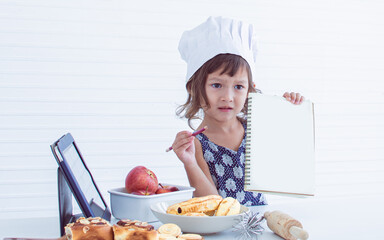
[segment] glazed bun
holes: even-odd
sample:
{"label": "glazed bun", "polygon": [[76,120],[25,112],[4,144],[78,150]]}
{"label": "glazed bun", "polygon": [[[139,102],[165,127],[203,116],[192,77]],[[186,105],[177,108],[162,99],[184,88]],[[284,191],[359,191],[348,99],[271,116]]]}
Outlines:
{"label": "glazed bun", "polygon": [[158,238],[158,233],[154,228],[154,227],[146,222],[142,222],[137,220],[119,220],[113,227],[114,239],[117,240],[157,240]]}
{"label": "glazed bun", "polygon": [[114,238],[112,227],[109,222],[99,217],[91,218],[87,218],[81,217],[75,221],[77,222],[67,224],[65,228],[65,233],[68,240],[113,240]]}

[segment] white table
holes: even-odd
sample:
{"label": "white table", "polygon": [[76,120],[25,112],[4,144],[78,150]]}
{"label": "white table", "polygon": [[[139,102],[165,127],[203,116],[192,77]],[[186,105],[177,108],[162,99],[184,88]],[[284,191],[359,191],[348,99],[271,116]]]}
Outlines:
{"label": "white table", "polygon": [[[314,240],[325,240],[338,239],[353,240],[384,239],[384,208],[384,196],[379,198],[372,197],[368,198],[340,199],[335,199],[316,201],[309,199],[304,199],[294,203],[289,203],[270,205],[266,207],[266,211],[276,210],[280,210],[290,215],[301,222],[304,228],[309,234],[309,239]],[[238,236],[230,230],[210,236],[206,236],[206,240],[215,239],[234,239]],[[266,226],[264,221],[265,232],[257,239],[261,240],[282,239],[271,232]]]}
{"label": "white table", "polygon": [[[269,205],[265,207],[265,211],[280,210],[290,215],[300,221],[309,234],[309,239],[314,240],[320,240],[343,239],[350,240],[373,239],[384,239],[384,231],[380,230],[384,228],[384,196],[375,197],[371,197],[346,199],[345,198],[317,200],[315,199],[300,199],[285,203]],[[0,219],[0,239],[7,237],[20,237],[51,238],[59,236],[59,224],[57,218],[43,218],[41,219],[17,219],[6,221]],[[235,239],[238,235],[230,229],[223,232],[204,236],[206,240],[221,239]],[[265,232],[257,239],[264,240],[282,239],[267,229],[264,221]],[[161,226],[160,222],[151,223],[156,227]],[[256,209],[251,207],[252,210]]]}

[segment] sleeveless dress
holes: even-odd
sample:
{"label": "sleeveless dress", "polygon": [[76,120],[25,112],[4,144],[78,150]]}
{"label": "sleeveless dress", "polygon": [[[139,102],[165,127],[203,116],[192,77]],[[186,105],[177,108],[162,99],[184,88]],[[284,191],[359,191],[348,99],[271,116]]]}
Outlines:
{"label": "sleeveless dress", "polygon": [[[204,158],[207,163],[214,182],[219,193],[223,198],[228,197],[236,198],[242,205],[250,206],[267,204],[267,203],[263,194],[244,191],[244,171],[245,149],[245,145],[246,133],[237,152],[233,150],[216,144],[210,141],[208,137],[202,133],[201,133],[196,136],[199,141],[200,141],[202,148]],[[245,129],[247,127],[243,125]]]}

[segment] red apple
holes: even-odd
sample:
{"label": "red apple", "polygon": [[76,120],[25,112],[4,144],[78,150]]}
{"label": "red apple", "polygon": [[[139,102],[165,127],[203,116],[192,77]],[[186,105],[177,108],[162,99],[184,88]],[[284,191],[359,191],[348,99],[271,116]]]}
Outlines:
{"label": "red apple", "polygon": [[140,193],[140,195],[150,195],[155,193],[158,187],[158,181],[156,175],[150,170],[143,166],[138,166],[134,168],[128,173],[128,174],[125,180],[125,187],[128,193]]}
{"label": "red apple", "polygon": [[155,193],[151,193],[144,190],[137,190],[139,191],[131,192],[131,194],[140,195],[152,195]]}
{"label": "red apple", "polygon": [[171,186],[163,185],[159,183],[159,186],[156,192],[156,194],[166,193],[170,192],[179,191],[179,189],[177,187],[173,186]]}
{"label": "red apple", "polygon": [[171,192],[171,190],[169,189],[162,188],[158,188],[156,192],[155,193],[155,194],[159,194]]}
{"label": "red apple", "polygon": [[166,186],[168,190],[169,189],[172,191],[170,192],[178,191],[180,190],[176,187],[174,186]]}

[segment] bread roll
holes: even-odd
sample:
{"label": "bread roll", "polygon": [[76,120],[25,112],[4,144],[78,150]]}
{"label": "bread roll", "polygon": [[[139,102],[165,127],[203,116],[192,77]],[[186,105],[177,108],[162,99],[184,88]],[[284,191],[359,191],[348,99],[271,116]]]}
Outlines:
{"label": "bread roll", "polygon": [[217,210],[209,210],[211,211],[207,211],[203,213],[206,214],[208,216],[214,216],[216,211]]}
{"label": "bread roll", "polygon": [[238,200],[231,197],[228,197],[224,199],[223,200],[220,204],[216,212],[215,216],[226,216],[239,214],[241,206]]}
{"label": "bread roll", "polygon": [[189,240],[202,240],[204,239],[201,235],[197,234],[183,234],[179,236],[178,239]]}
{"label": "bread roll", "polygon": [[199,213],[204,212],[215,210],[216,210],[220,203],[223,199],[221,196],[217,195],[207,195],[209,196],[200,197],[196,197],[183,202],[172,205],[167,208],[167,213],[169,214],[182,215],[191,212]]}
{"label": "bread roll", "polygon": [[112,227],[109,222],[99,217],[91,218],[87,218],[81,217],[75,221],[77,222],[67,224],[65,227],[65,233],[68,240],[113,240],[114,238]]}
{"label": "bread roll", "polygon": [[168,234],[163,234],[159,233],[158,237],[160,237],[157,239],[162,240],[177,240],[178,238],[172,235]]}
{"label": "bread roll", "polygon": [[177,225],[172,223],[168,223],[160,226],[157,231],[161,234],[165,234],[175,236],[173,237],[178,237],[181,233],[181,228]]}
{"label": "bread roll", "polygon": [[158,233],[154,228],[154,227],[146,222],[142,222],[137,220],[132,221],[130,220],[119,220],[113,227],[114,239],[117,240],[157,240],[158,238]]}

